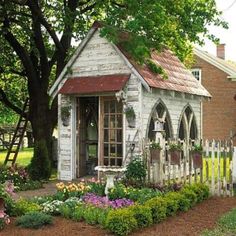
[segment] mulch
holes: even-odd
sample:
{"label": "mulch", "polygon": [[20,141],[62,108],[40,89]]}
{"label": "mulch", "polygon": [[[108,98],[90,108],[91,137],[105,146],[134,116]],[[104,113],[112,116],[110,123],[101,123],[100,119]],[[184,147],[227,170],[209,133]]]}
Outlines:
{"label": "mulch", "polygon": [[[195,236],[200,235],[202,231],[216,227],[216,222],[219,217],[220,216],[233,208],[236,208],[236,198],[231,198],[227,197],[225,198],[211,198],[196,206],[192,209],[187,212],[182,212],[173,217],[171,217],[159,224],[154,225],[148,228],[143,229],[133,233],[131,236],[146,236]],[[2,231],[0,233],[1,236],[78,236],[111,236],[112,234],[98,227],[88,225],[83,222],[74,222],[71,220],[67,220],[60,217],[55,217],[53,226],[47,226],[41,229],[35,230],[23,229],[15,226],[14,221],[9,225]]]}

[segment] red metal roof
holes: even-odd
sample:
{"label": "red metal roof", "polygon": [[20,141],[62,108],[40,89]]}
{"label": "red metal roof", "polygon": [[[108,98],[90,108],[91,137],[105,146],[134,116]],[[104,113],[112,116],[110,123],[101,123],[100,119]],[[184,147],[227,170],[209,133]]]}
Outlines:
{"label": "red metal roof", "polygon": [[116,74],[114,75],[95,76],[83,77],[72,77],[67,80],[66,81],[60,90],[59,93],[64,94],[88,94],[106,92],[115,92],[119,91],[124,87],[130,76],[131,75],[123,74]]}
{"label": "red metal roof", "polygon": [[[155,73],[150,70],[147,65],[141,65],[137,64],[127,52],[119,45],[117,46],[133,65],[150,87],[158,88],[163,89],[174,91],[182,92],[202,96],[211,97],[210,93],[204,88],[201,84],[175,55],[168,49],[164,49],[161,53],[157,53],[156,51],[152,52],[151,58],[157,65],[164,69],[168,76],[168,79],[163,79],[161,75]],[[104,23],[100,22],[95,22],[93,26],[95,28],[102,28]],[[127,33],[123,32],[120,36],[121,37],[127,38]]]}
{"label": "red metal roof", "polygon": [[181,92],[203,96],[210,97],[212,96],[209,93],[201,84],[175,55],[168,49],[164,49],[161,53],[153,52],[151,56],[152,61],[158,66],[160,66],[166,73],[169,79],[163,79],[162,75],[152,72],[146,64],[142,65],[137,64],[129,55],[120,48],[121,50],[148,84],[150,87],[164,89],[168,90]]}

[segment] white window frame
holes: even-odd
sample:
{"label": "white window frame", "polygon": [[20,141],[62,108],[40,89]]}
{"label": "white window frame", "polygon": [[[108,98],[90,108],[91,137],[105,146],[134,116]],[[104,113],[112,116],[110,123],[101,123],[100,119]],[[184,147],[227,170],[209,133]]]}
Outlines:
{"label": "white window frame", "polygon": [[[201,69],[197,68],[193,68],[195,69],[191,69],[192,74],[201,84],[202,80],[202,76]],[[197,72],[199,73],[199,79],[197,79],[197,77],[192,73],[194,73]]]}

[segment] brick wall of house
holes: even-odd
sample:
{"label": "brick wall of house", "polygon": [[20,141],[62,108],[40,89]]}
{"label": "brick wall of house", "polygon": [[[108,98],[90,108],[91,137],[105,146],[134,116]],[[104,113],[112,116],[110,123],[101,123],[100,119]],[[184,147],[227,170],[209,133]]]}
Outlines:
{"label": "brick wall of house", "polygon": [[[230,131],[236,132],[236,101],[234,98],[236,94],[236,83],[229,80],[226,73],[202,59],[196,56],[195,59],[195,63],[192,68],[197,68],[201,69],[202,77],[202,83],[205,88],[209,91],[212,96],[211,100],[203,102],[203,139],[218,139],[222,140],[230,137]],[[236,141],[234,138],[234,144]]]}

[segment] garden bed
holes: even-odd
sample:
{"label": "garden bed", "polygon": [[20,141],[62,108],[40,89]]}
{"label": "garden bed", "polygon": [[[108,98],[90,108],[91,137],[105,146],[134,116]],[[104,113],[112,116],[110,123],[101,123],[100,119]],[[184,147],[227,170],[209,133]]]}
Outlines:
{"label": "garden bed", "polygon": [[[178,235],[185,236],[194,236],[201,235],[201,233],[204,229],[208,229],[216,227],[216,222],[220,215],[225,213],[236,206],[236,198],[230,198],[211,198],[197,205],[192,209],[187,212],[179,212],[176,216],[170,217],[164,221],[160,223],[144,229],[134,232],[131,236],[141,236],[147,235],[154,236],[174,236]],[[52,226],[47,226],[43,228],[37,230],[27,229],[22,229],[14,225],[14,219],[11,224],[6,226],[6,228],[1,232],[1,236],[24,236],[28,235],[37,236],[42,236],[40,235],[49,236],[53,235],[62,236],[68,235],[72,236],[76,235],[83,236],[108,236],[112,235],[112,234],[96,226],[92,226],[87,224],[83,222],[76,222],[59,217],[55,217]]]}

